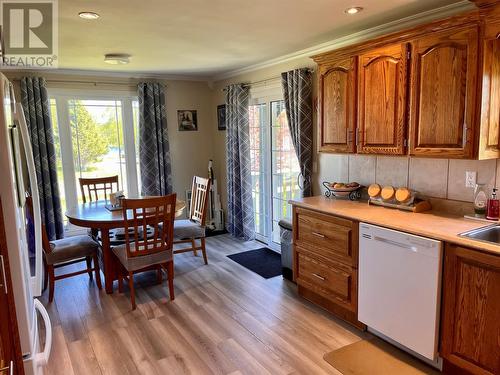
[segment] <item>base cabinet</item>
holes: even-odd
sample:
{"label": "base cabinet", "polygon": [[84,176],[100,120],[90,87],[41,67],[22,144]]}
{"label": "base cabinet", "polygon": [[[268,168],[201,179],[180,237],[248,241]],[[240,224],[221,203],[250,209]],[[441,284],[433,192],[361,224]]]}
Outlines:
{"label": "base cabinet", "polygon": [[353,221],[300,208],[294,207],[293,221],[294,229],[294,276],[298,286],[299,295],[324,308],[340,318],[364,330],[365,326],[357,320],[358,278],[358,223]]}
{"label": "base cabinet", "polygon": [[443,301],[441,323],[441,355],[445,361],[444,372],[452,374],[457,373],[459,369],[472,374],[500,374],[500,257],[453,245],[447,243],[445,251],[443,289]]}

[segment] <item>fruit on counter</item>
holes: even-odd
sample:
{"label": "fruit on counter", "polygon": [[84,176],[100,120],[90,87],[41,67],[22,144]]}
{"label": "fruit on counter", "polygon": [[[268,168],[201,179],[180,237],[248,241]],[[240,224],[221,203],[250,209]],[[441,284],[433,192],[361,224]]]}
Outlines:
{"label": "fruit on counter", "polygon": [[329,185],[334,189],[339,189],[352,188],[356,188],[360,186],[360,184],[356,182],[345,183],[339,182],[333,182]]}
{"label": "fruit on counter", "polygon": [[398,202],[403,203],[407,201],[411,198],[411,191],[407,188],[405,187],[401,187],[397,189],[395,195],[396,199]]}
{"label": "fruit on counter", "polygon": [[368,193],[370,197],[374,198],[378,196],[380,194],[381,190],[381,189],[380,185],[376,184],[371,184],[368,189]]}
{"label": "fruit on counter", "polygon": [[395,190],[394,187],[390,186],[386,186],[382,188],[381,195],[384,200],[389,200],[393,198],[395,194]]}

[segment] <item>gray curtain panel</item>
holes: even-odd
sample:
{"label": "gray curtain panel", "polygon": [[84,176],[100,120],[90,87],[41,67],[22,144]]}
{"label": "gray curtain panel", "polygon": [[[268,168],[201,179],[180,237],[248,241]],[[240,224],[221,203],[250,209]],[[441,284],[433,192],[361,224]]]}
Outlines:
{"label": "gray curtain panel", "polygon": [[63,219],[61,207],[60,196],[57,178],[57,163],[55,151],[53,130],[50,118],[49,105],[45,79],[37,77],[26,77],[21,79],[21,98],[27,124],[29,131],[35,164],[40,201],[42,221],[45,224],[47,233],[50,240],[60,239],[64,237]]}
{"label": "gray curtain panel", "polygon": [[312,105],[312,74],[309,69],[297,69],[291,71],[282,73],[282,84],[287,117],[293,145],[300,165],[301,177],[301,189],[303,197],[307,197],[312,195],[311,179],[312,175],[313,132]]}
{"label": "gray curtain panel", "polygon": [[172,183],[171,162],[169,146],[166,113],[166,104],[163,84],[155,83],[140,83],[138,86],[139,110],[139,148],[142,195],[166,195],[172,193]]}
{"label": "gray curtain panel", "polygon": [[252,193],[249,124],[249,115],[248,111],[249,99],[249,88],[239,84],[226,87],[226,135],[227,191],[228,200],[227,209],[227,229],[233,236],[247,240],[253,239],[255,235]]}

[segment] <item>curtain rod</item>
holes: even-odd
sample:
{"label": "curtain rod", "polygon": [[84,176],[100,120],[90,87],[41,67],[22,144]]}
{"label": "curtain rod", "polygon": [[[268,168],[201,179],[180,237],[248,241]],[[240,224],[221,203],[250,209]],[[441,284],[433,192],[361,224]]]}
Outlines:
{"label": "curtain rod", "polygon": [[[138,83],[123,82],[105,81],[94,81],[74,80],[70,80],[46,79],[47,84],[48,83],[53,83],[74,84],[88,84],[96,86],[101,85],[117,85],[130,86],[134,86]],[[22,79],[16,78],[12,80],[16,82],[18,82],[22,81],[20,80]]]}
{"label": "curtain rod", "polygon": [[[252,82],[242,84],[243,87],[249,87],[270,81],[278,79],[281,79],[281,75],[277,76],[276,76],[265,79],[260,80]],[[314,73],[314,69],[308,69],[306,70],[310,73]],[[223,88],[222,91],[227,91],[227,88]]]}

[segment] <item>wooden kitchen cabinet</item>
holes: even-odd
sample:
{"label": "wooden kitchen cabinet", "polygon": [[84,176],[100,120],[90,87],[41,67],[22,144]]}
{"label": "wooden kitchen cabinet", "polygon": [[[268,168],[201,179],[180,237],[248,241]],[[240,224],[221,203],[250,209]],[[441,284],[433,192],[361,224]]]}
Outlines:
{"label": "wooden kitchen cabinet", "polygon": [[343,153],[350,152],[355,152],[355,138],[356,102],[356,89],[357,57],[351,57],[332,61],[328,64],[321,67],[319,74],[319,90],[318,94],[319,112],[319,151]]}
{"label": "wooden kitchen cabinet", "polygon": [[358,123],[358,144],[357,149],[359,153],[403,155],[405,151],[404,141],[405,137],[407,107],[406,103],[407,91],[407,58],[408,46],[400,43],[370,50],[360,55],[359,78]]}
{"label": "wooden kitchen cabinet", "polygon": [[444,372],[452,374],[461,369],[474,374],[500,374],[500,256],[482,253],[478,251],[448,244],[445,249],[443,291],[443,301],[441,321],[441,355],[444,359]]}
{"label": "wooden kitchen cabinet", "polygon": [[483,159],[500,158],[500,22],[490,22],[486,29],[486,37],[483,43],[483,65],[482,86],[481,109],[481,126],[479,140],[479,158]]}
{"label": "wooden kitchen cabinet", "polygon": [[357,320],[358,256],[358,222],[294,206],[293,212],[294,278],[298,285],[298,294],[359,328],[364,329],[364,325]]}
{"label": "wooden kitchen cabinet", "polygon": [[[318,67],[319,152],[400,155],[462,159],[492,159],[500,157],[500,0],[470,0],[476,3],[477,9],[432,22],[354,45],[312,56]],[[354,128],[355,141],[349,136]]]}
{"label": "wooden kitchen cabinet", "polygon": [[417,39],[411,42],[411,67],[410,124],[409,155],[458,158],[471,158],[473,154],[474,127],[475,123],[478,61],[478,25],[461,29],[434,33]]}

